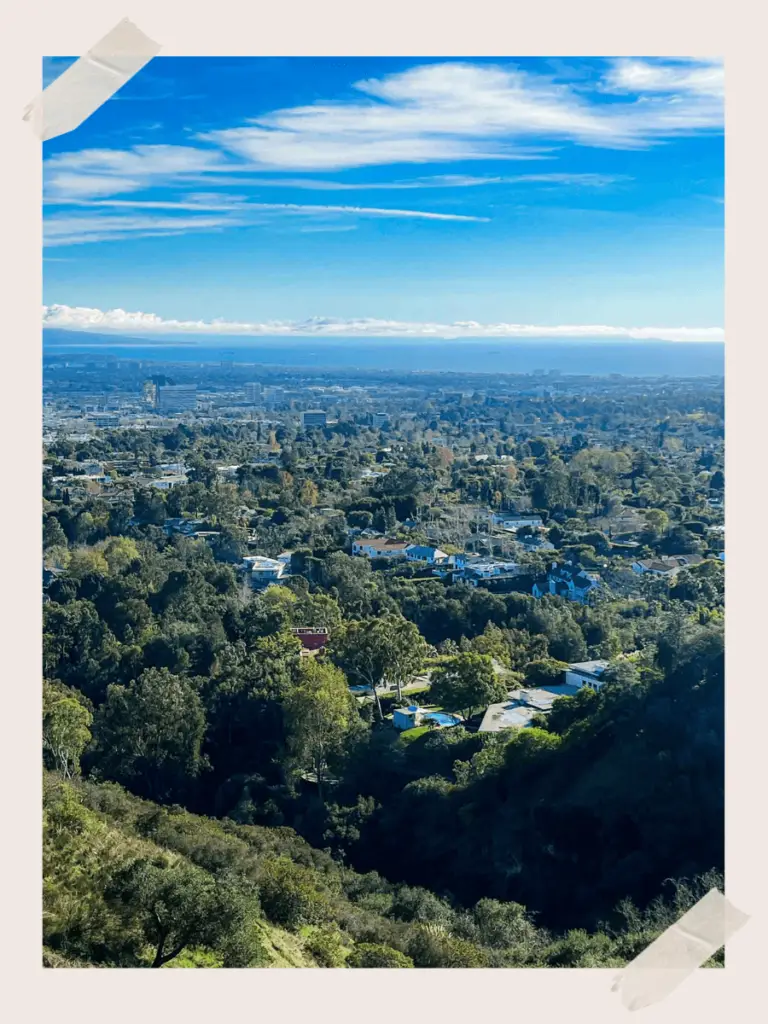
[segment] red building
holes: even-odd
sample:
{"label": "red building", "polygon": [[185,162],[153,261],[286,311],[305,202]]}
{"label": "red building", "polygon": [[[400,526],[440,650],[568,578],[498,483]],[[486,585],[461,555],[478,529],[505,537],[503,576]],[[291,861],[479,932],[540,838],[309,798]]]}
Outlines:
{"label": "red building", "polygon": [[328,643],[329,637],[329,630],[325,627],[292,627],[291,631],[300,641],[303,647],[308,650],[318,650],[324,647]]}

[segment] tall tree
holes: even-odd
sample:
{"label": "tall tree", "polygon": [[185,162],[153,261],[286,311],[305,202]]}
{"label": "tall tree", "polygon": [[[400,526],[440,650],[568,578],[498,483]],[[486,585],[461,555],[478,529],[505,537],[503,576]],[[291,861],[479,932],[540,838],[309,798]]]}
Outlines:
{"label": "tall tree", "polygon": [[350,623],[332,642],[331,653],[333,658],[345,671],[349,677],[366,685],[371,689],[376,701],[379,717],[383,718],[378,688],[382,686],[396,686],[398,699],[402,699],[402,688],[421,668],[427,653],[427,645],[415,624],[399,616],[385,616],[381,618]]}
{"label": "tall tree", "polygon": [[294,759],[302,770],[311,772],[317,783],[319,798],[324,802],[324,786],[330,765],[346,748],[363,727],[354,698],[350,692],[344,673],[334,665],[309,659],[301,666],[298,685],[289,693],[285,703],[289,734],[289,745]]}
{"label": "tall tree", "polygon": [[99,709],[95,723],[95,736],[100,768],[108,777],[140,790],[153,799],[167,799],[182,793],[190,780],[198,775],[203,766],[201,749],[205,725],[203,705],[191,681],[170,673],[168,669],[149,668],[127,686],[111,685],[108,689],[106,703]]}
{"label": "tall tree", "polygon": [[433,675],[431,690],[431,699],[450,708],[462,711],[470,719],[477,708],[502,700],[507,692],[508,686],[496,674],[491,657],[473,653],[461,653],[439,667]]}
{"label": "tall tree", "polygon": [[74,692],[62,685],[54,685],[46,681],[43,685],[43,746],[50,756],[54,766],[67,779],[79,771],[81,755],[91,739],[90,727],[93,720],[92,714],[76,696]]}

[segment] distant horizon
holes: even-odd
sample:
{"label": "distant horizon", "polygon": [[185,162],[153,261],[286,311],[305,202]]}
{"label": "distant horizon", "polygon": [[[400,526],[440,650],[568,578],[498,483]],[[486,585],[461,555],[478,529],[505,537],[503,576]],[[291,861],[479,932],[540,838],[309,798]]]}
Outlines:
{"label": "distant horizon", "polygon": [[[236,347],[247,348],[256,343],[291,343],[295,344],[331,342],[338,346],[355,346],[362,342],[372,345],[439,345],[448,342],[464,345],[495,343],[500,346],[597,346],[601,345],[626,347],[651,346],[687,347],[691,346],[724,347],[726,341],[717,339],[709,341],[700,340],[683,343],[663,338],[646,338],[586,337],[542,335],[534,337],[508,337],[488,335],[466,336],[437,335],[427,336],[388,335],[296,334],[289,335],[271,334],[193,334],[181,332],[158,332],[142,336],[121,331],[102,329],[99,333],[88,329],[65,329],[43,326],[43,335],[64,334],[67,338],[77,336],[77,345],[99,347],[104,344],[163,348],[172,345],[183,345],[191,347],[215,347],[219,343],[222,349]],[[52,344],[68,344],[66,340]]]}
{"label": "distant horizon", "polygon": [[326,371],[491,374],[525,374],[554,371],[573,376],[603,376],[618,374],[629,377],[668,377],[724,376],[724,342],[684,343],[660,340],[572,339],[515,339],[494,337],[462,339],[370,337],[363,339],[325,336],[303,337],[183,336],[138,338],[114,333],[110,335],[46,328],[43,333],[44,350],[61,356],[81,354],[102,355],[170,363],[211,363],[233,358],[243,365]]}

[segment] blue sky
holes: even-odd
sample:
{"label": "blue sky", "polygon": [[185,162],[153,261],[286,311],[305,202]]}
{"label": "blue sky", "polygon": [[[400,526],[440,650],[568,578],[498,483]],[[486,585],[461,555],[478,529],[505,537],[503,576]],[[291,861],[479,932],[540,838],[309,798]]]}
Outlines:
{"label": "blue sky", "polygon": [[[723,72],[716,59],[593,58],[157,58],[75,131],[45,143],[45,320],[59,326],[137,331],[245,331],[249,333],[440,334],[558,335],[570,327],[642,338],[644,329],[666,327],[671,340],[720,340],[723,317]],[[72,61],[48,57],[44,70],[48,82]]]}

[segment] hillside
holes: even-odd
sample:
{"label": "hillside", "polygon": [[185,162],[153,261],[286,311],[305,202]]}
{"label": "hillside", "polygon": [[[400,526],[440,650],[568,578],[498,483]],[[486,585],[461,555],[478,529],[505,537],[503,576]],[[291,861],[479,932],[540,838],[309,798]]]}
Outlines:
{"label": "hillside", "polygon": [[372,967],[618,966],[636,953],[714,881],[706,878],[678,887],[672,905],[658,904],[646,915],[625,906],[623,928],[590,934],[579,929],[558,937],[536,927],[521,905],[484,899],[470,911],[454,908],[425,889],[388,884],[376,874],[361,875],[338,866],[327,854],[313,849],[290,829],[243,826],[193,815],[178,808],[162,808],[131,796],[115,784],[71,783],[47,772],[44,782],[44,966],[53,967]]}

